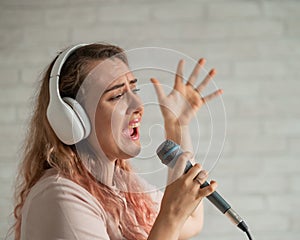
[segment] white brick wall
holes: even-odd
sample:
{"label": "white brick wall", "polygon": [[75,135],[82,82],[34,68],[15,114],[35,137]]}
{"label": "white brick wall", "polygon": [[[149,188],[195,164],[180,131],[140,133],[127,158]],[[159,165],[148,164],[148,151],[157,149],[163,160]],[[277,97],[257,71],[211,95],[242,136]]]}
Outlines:
{"label": "white brick wall", "polygon": [[[171,48],[182,52],[194,58],[207,57],[208,67],[216,67],[218,71],[216,82],[225,92],[223,97],[227,112],[228,128],[224,153],[210,176],[219,182],[219,190],[247,221],[256,239],[274,240],[289,239],[298,239],[300,234],[300,176],[299,146],[300,140],[299,76],[300,56],[300,2],[296,0],[247,0],[221,0],[161,1],[133,0],[127,1],[115,0],[111,1],[87,0],[0,0],[0,7],[0,192],[0,238],[4,237],[11,222],[13,183],[20,154],[19,150],[30,109],[30,99],[34,92],[34,87],[42,71],[59,50],[71,44],[80,42],[103,41],[118,44],[127,49],[145,46],[153,46]],[[247,239],[206,200],[206,220],[202,236],[193,238],[210,240],[223,239]],[[204,140],[208,138],[209,131],[204,131]],[[215,119],[223,116],[216,113]],[[216,121],[217,126],[222,126],[221,122]],[[198,136],[193,133],[195,142]]]}

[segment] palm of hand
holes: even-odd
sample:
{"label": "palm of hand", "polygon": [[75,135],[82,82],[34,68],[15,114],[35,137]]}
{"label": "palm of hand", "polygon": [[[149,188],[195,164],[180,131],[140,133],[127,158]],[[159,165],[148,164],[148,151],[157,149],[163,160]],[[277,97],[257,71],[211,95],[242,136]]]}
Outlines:
{"label": "palm of hand", "polygon": [[209,73],[197,87],[192,86],[196,80],[200,70],[204,65],[206,60],[200,59],[186,83],[183,82],[182,71],[183,73],[183,60],[179,61],[176,74],[174,86],[171,92],[167,96],[165,93],[160,83],[157,79],[152,78],[151,80],[154,85],[162,113],[165,122],[172,123],[177,123],[181,125],[188,125],[191,119],[204,104],[208,101],[223,93],[220,89],[204,97],[201,96],[201,93],[206,86],[212,78],[216,73],[216,72],[213,68]]}

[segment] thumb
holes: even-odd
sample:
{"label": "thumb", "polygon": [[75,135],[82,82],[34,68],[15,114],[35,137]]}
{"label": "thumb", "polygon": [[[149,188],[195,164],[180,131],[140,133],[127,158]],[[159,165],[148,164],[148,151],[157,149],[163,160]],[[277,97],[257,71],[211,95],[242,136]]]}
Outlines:
{"label": "thumb", "polygon": [[164,98],[165,94],[165,93],[160,83],[157,79],[153,78],[150,79],[154,87],[159,101]]}

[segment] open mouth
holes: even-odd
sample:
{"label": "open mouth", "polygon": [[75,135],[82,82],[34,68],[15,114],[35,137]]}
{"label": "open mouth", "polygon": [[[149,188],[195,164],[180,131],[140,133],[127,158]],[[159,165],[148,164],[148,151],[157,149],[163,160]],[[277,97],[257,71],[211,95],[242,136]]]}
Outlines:
{"label": "open mouth", "polygon": [[139,133],[140,119],[135,119],[131,121],[130,121],[129,125],[129,129],[130,137],[132,140],[138,140],[139,138]]}

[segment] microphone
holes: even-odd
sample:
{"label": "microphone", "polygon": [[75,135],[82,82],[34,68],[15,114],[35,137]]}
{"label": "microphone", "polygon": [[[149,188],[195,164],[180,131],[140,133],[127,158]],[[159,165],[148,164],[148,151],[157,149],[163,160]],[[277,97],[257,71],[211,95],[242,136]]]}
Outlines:
{"label": "microphone", "polygon": [[[207,197],[210,202],[214,205],[224,214],[238,227],[243,231],[246,232],[247,236],[251,239],[252,239],[249,232],[248,227],[241,217],[239,216],[237,212],[233,210],[231,206],[226,202],[218,192],[214,191],[213,193],[208,196]],[[178,144],[170,140],[166,140],[159,146],[156,152],[158,156],[161,160],[163,164],[167,165],[168,167],[173,168],[178,158],[183,152]],[[192,162],[188,161],[185,168],[184,173],[188,173],[189,169],[193,167]],[[206,180],[199,188],[203,188],[209,185],[209,184]]]}

